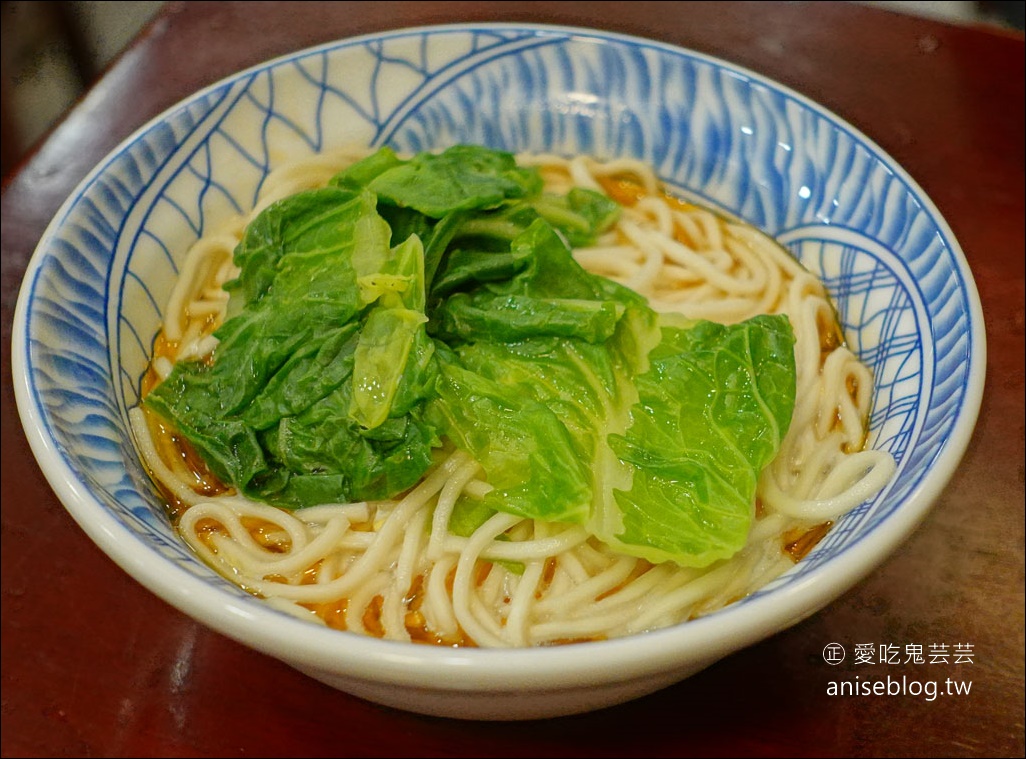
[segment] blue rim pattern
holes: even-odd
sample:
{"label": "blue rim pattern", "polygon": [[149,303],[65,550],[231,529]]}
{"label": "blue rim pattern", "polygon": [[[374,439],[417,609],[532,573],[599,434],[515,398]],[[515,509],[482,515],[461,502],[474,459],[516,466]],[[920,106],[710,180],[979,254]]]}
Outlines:
{"label": "blue rim pattern", "polygon": [[822,276],[835,298],[848,341],[873,370],[879,384],[871,420],[872,444],[892,451],[899,463],[898,475],[883,493],[845,516],[807,559],[762,592],[796,582],[857,544],[920,487],[966,408],[970,369],[982,347],[973,344],[971,275],[945,224],[901,170],[873,144],[825,110],[766,79],[717,60],[659,43],[584,30],[501,26],[405,30],[321,46],[253,68],[198,94],[133,135],[78,188],[40,244],[27,294],[24,361],[32,380],[33,400],[65,464],[110,511],[122,514],[134,533],[181,567],[245,596],[199,563],[176,537],[138,460],[126,421],[173,281],[187,246],[228,216],[251,206],[270,167],[280,159],[357,142],[409,151],[440,148],[455,142],[478,142],[505,149],[636,157],[649,162],[682,195],[728,211],[778,237],[807,267]]}

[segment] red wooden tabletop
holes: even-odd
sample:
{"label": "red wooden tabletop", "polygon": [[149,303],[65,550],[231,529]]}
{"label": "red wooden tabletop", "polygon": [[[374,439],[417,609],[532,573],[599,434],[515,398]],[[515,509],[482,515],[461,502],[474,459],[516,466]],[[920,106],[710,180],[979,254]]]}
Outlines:
{"label": "red wooden tabletop", "polygon": [[[847,3],[489,2],[261,3],[170,2],[31,156],[5,179],[2,200],[2,732],[2,756],[685,756],[689,755],[930,756],[1020,756],[1024,754],[1024,42],[1022,33],[953,26]],[[44,479],[29,449],[15,409],[10,363],[13,312],[20,282],[34,247],[59,205],[96,162],[134,130],[193,91],[252,64],[317,43],[390,28],[468,20],[529,21],[587,26],[641,35],[698,50],[753,69],[803,93],[855,125],[901,163],[937,204],[963,247],[980,291],[988,332],[988,376],[979,423],[963,461],[925,521],[883,565],[821,613],[662,692],[597,713],[528,723],[466,723],[393,711],[335,691],[199,625],[151,595],[101,553],[64,510]],[[824,663],[821,651],[829,643],[885,645],[971,644],[971,664],[876,665],[870,676],[971,684],[967,695],[830,696],[837,673]]]}

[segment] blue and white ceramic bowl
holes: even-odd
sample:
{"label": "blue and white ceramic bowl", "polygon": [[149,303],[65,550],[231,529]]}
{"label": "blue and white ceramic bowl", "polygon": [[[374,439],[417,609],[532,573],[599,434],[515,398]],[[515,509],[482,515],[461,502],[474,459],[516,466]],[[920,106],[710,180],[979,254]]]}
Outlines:
{"label": "blue and white ceramic bowl", "polygon": [[[527,718],[581,712],[648,694],[809,616],[857,582],[907,537],[945,485],[966,448],[977,415],[984,381],[985,340],[980,304],[965,258],[938,210],[902,168],[857,130],[809,100],[751,71],[667,44],[583,29],[493,24],[401,30],[327,44],[257,66],[200,92],[143,127],[102,162],[73,193],[44,235],[25,276],[14,325],[13,364],[19,408],[30,443],[48,480],[72,516],[101,548],[150,591],[214,629],[345,691],[385,704],[425,713],[475,718]],[[883,492],[844,517],[813,552],[789,573],[749,598],[705,618],[633,638],[533,650],[458,650],[385,642],[324,629],[276,612],[210,571],[178,539],[136,455],[127,421],[169,291],[189,244],[230,213],[249,208],[272,164],[356,141],[414,151],[470,141],[510,150],[640,157],[683,195],[734,213],[780,239],[805,265],[822,276],[836,300],[848,341],[875,373],[878,388],[871,419],[871,444],[893,452],[898,474]]]}

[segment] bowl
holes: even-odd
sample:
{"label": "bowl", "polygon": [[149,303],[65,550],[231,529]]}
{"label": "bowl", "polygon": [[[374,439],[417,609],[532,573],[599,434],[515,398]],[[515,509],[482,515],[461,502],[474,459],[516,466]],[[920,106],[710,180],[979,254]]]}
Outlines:
{"label": "bowl", "polygon": [[[28,439],[45,476],[70,514],[97,545],[146,588],[204,625],[345,692],[379,703],[426,714],[475,719],[526,719],[585,712],[652,693],[815,613],[869,573],[909,535],[945,486],[964,452],[977,417],[984,379],[985,343],[980,303],[964,255],[937,209],[904,170],[868,138],[818,104],[756,73],[705,55],[658,42],[588,29],[519,24],[482,24],[404,29],[334,42],[258,65],[197,93],[142,127],[102,161],[74,191],[46,231],[28,267],[17,305],[12,356],[18,406]],[[518,650],[447,648],[391,642],[320,628],[276,610],[215,574],[180,541],[136,453],[128,419],[171,286],[188,245],[226,216],[251,205],[262,178],[281,161],[355,142],[407,151],[434,150],[464,141],[508,150],[635,157],[646,160],[677,193],[748,221],[774,236],[828,284],[848,342],[876,375],[877,385],[870,421],[870,444],[892,452],[898,470],[877,496],[847,513],[805,559],[761,590],[715,613],[669,628],[613,640]]]}

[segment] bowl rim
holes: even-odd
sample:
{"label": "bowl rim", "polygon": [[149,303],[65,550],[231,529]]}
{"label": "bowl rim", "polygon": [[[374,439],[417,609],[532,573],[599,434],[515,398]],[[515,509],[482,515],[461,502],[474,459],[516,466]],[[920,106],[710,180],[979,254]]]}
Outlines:
{"label": "bowl rim", "polygon": [[[969,445],[981,406],[986,370],[986,340],[982,306],[966,257],[947,222],[928,195],[891,155],[838,114],[778,81],[733,62],[672,43],[594,28],[527,22],[473,22],[404,27],[333,40],[274,57],[229,75],[186,96],[143,124],[109,151],[70,193],[45,230],[26,267],[15,310],[12,335],[12,370],[17,408],[34,457],[65,509],[102,551],[144,587],[185,614],[228,637],[295,666],[327,670],[380,682],[409,683],[449,690],[480,688],[508,691],[526,686],[552,688],[568,683],[589,684],[644,677],[694,660],[708,663],[796,624],[828,604],[882,563],[915,530],[949,482]],[[64,457],[34,396],[27,332],[35,283],[52,240],[87,189],[122,154],[143,135],[188,104],[232,82],[303,56],[373,41],[416,34],[466,33],[491,30],[519,31],[536,36],[551,35],[650,48],[692,58],[736,74],[796,100],[867,147],[888,170],[897,174],[937,227],[963,277],[971,330],[967,385],[958,420],[932,462],[933,471],[908,494],[901,507],[870,529],[865,536],[791,585],[682,624],[620,638],[564,646],[517,649],[453,649],[396,642],[323,628],[278,612],[255,597],[241,601],[155,553],[108,512]],[[440,676],[457,668],[469,678],[456,684]]]}

